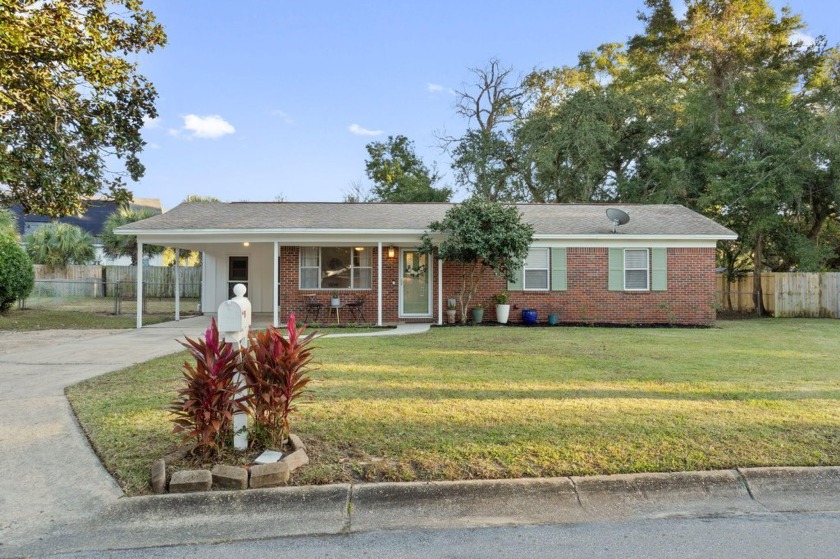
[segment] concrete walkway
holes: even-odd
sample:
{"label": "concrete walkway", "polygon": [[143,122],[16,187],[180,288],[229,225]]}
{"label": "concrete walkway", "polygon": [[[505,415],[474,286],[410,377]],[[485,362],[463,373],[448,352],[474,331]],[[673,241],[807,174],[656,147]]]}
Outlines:
{"label": "concrete walkway", "polygon": [[[100,464],[74,419],[63,392],[68,384],[181,350],[176,340],[200,335],[209,323],[203,316],[132,331],[40,334],[37,344],[23,351],[0,352],[0,557],[49,554],[64,551],[135,547],[309,534],[329,534],[388,529],[583,522],[607,519],[685,515],[758,514],[775,511],[840,511],[840,468],[775,468],[686,473],[473,482],[340,485],[184,495],[127,498]],[[428,325],[403,325],[397,328],[362,335],[397,335],[428,331]]]}

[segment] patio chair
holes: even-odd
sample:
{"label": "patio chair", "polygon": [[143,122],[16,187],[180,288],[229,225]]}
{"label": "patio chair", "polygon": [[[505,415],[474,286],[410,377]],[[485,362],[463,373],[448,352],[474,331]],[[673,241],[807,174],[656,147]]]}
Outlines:
{"label": "patio chair", "polygon": [[357,298],[352,302],[346,304],[345,307],[349,312],[354,322],[359,323],[366,323],[364,315],[363,308],[365,300],[365,296],[357,296]]}
{"label": "patio chair", "polygon": [[303,296],[304,298],[303,305],[305,310],[304,319],[304,323],[309,323],[311,314],[314,312],[315,316],[315,322],[318,322],[321,310],[324,304],[317,300],[317,294],[308,294]]}

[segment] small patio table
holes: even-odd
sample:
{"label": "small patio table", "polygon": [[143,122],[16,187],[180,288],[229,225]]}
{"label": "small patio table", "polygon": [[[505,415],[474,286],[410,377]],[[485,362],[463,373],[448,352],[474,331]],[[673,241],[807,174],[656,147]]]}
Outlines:
{"label": "small patio table", "polygon": [[338,305],[331,305],[329,306],[328,317],[329,319],[329,315],[330,311],[335,310],[336,320],[336,324],[340,324],[340,310],[346,307],[346,305],[342,304]]}

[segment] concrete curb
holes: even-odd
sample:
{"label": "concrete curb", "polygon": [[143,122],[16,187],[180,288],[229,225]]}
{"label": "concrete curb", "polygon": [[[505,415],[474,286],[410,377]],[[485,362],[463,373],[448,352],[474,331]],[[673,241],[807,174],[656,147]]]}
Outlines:
{"label": "concrete curb", "polygon": [[485,480],[450,482],[384,483],[356,485],[352,488],[350,527],[352,531],[364,531],[409,528],[439,528],[457,526],[462,527],[582,522],[586,517],[577,500],[574,487],[569,478],[545,478],[541,479]]}
{"label": "concrete curb", "polygon": [[748,468],[738,469],[739,473],[743,476],[752,496],[755,500],[774,512],[829,511],[840,511],[840,467],[766,467],[764,468]]}
{"label": "concrete curb", "polygon": [[439,482],[350,484],[151,496],[120,499],[92,521],[63,526],[25,545],[0,547],[0,557],[91,550],[137,548],[166,545],[374,531],[379,530],[457,528],[514,525],[576,523],[670,517],[769,514],[777,512],[840,512],[840,467],[800,468],[779,467],[693,472],[628,474],[602,476]]}

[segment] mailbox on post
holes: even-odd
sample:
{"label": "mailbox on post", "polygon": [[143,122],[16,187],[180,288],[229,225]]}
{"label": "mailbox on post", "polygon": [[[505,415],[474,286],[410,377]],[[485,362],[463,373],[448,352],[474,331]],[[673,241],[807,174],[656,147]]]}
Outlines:
{"label": "mailbox on post", "polygon": [[[251,303],[245,296],[247,289],[243,284],[236,284],[233,289],[235,297],[222,303],[218,309],[218,329],[220,333],[226,340],[234,342],[240,347],[248,344],[248,334],[251,323]],[[247,414],[237,412],[234,416],[234,447],[238,450],[245,450],[248,444],[247,421]],[[236,380],[240,387],[244,384],[241,373],[237,373]]]}
{"label": "mailbox on post", "polygon": [[238,342],[246,338],[251,324],[251,302],[245,297],[246,287],[242,284],[235,284],[234,289],[235,297],[222,303],[219,307],[218,312],[218,329],[227,339]]}

